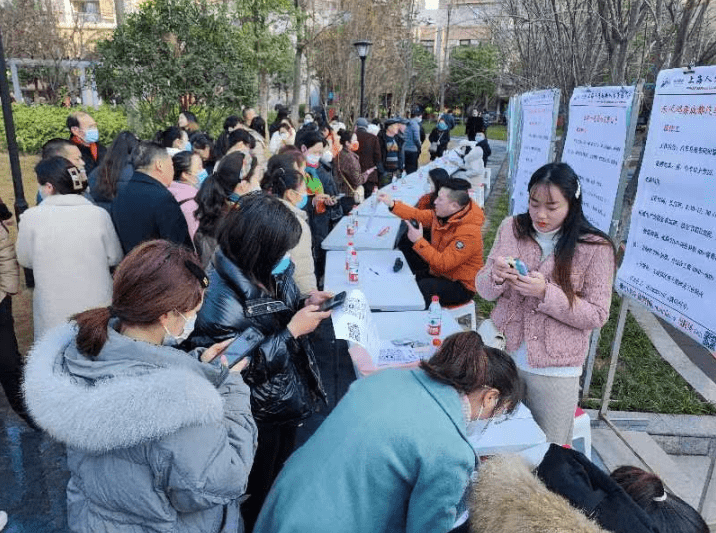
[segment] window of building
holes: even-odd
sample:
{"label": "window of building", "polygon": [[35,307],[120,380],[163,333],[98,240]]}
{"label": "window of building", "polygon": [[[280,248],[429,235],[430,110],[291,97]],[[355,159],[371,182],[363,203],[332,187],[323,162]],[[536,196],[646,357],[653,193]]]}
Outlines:
{"label": "window of building", "polygon": [[462,46],[470,46],[471,44],[471,40],[469,39],[460,39],[459,43],[461,47]]}
{"label": "window of building", "polygon": [[421,40],[420,43],[425,49],[431,53],[435,52],[434,51],[434,47],[435,41],[433,40]]}
{"label": "window of building", "polygon": [[101,22],[102,18],[100,8],[99,0],[73,0],[72,3],[73,9],[81,21],[88,22]]}

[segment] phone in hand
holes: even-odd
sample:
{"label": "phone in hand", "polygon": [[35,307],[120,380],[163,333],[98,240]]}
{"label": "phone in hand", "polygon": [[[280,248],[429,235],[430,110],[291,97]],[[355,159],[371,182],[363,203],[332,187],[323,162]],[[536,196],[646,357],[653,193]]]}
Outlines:
{"label": "phone in hand", "polygon": [[525,276],[527,275],[529,271],[525,263],[521,259],[517,258],[507,257],[506,260],[509,266],[517,270],[520,275]]}
{"label": "phone in hand", "polygon": [[414,218],[409,220],[410,224],[416,229],[419,229],[419,222],[415,219]]}
{"label": "phone in hand", "polygon": [[347,295],[346,291],[342,291],[331,298],[327,299],[320,306],[318,310],[322,312],[330,310],[343,304],[345,300]]}
{"label": "phone in hand", "polygon": [[221,354],[226,357],[229,368],[234,366],[247,357],[251,358],[251,353],[253,349],[257,344],[254,339],[244,334],[236,336],[233,341],[227,346]]}

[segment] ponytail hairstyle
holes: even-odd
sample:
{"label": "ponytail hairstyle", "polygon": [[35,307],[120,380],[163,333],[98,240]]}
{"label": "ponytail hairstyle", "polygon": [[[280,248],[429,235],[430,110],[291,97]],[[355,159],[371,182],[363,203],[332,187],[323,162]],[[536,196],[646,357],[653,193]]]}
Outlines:
{"label": "ponytail hairstyle", "polygon": [[493,388],[499,391],[499,399],[494,412],[504,409],[507,414],[513,412],[520,400],[520,382],[515,364],[511,357],[501,350],[485,346],[480,335],[472,330],[454,334],[446,338],[440,348],[431,358],[420,362],[420,366],[432,380],[452,386],[461,394],[468,394],[486,387]]}
{"label": "ponytail hairstyle", "polygon": [[303,177],[299,171],[291,167],[287,168],[280,166],[275,166],[270,173],[266,172],[261,182],[261,186],[262,190],[279,198],[284,198],[285,194],[288,190],[297,190],[304,181]]}
{"label": "ponytail hairstyle", "polygon": [[43,159],[36,165],[35,170],[37,176],[37,180],[40,185],[51,184],[56,192],[61,195],[70,194],[82,194],[88,186],[87,178],[83,170],[78,169],[75,165],[63,157],[56,156],[48,159]]}
{"label": "ponytail hairstyle", "polygon": [[352,142],[352,138],[355,133],[353,131],[349,131],[344,129],[341,129],[338,133],[340,145],[344,148],[346,143],[350,143]]}
{"label": "ponytail hairstyle", "polygon": [[148,326],[157,322],[160,316],[173,310],[183,313],[193,309],[201,302],[204,290],[208,285],[208,280],[199,260],[194,253],[182,245],[164,240],[153,240],[141,244],[132,250],[119,265],[114,274],[112,303],[109,307],[90,309],[72,317],[78,327],[76,343],[79,351],[87,357],[94,358],[99,354],[108,338],[108,325],[111,318],[118,318],[121,324],[136,326]]}
{"label": "ponytail hairstyle", "polygon": [[[550,163],[538,168],[532,176],[528,185],[529,194],[537,186],[546,186],[553,185],[559,189],[569,205],[569,211],[562,225],[559,239],[554,248],[555,264],[553,273],[555,282],[563,290],[571,306],[575,304],[576,295],[571,279],[572,262],[577,244],[610,246],[614,255],[615,251],[614,245],[609,236],[589,223],[583,213],[582,204],[582,193],[578,178],[573,169],[567,163]],[[516,238],[521,239],[535,238],[536,233],[529,212],[516,215],[513,222],[513,231]]]}
{"label": "ponytail hairstyle", "polygon": [[233,193],[236,186],[244,179],[241,174],[245,155],[238,151],[225,156],[218,164],[213,174],[203,182],[195,197],[197,208],[194,215],[199,222],[198,230],[205,235],[215,236],[219,221],[225,212],[227,199]]}
{"label": "ponytail hairstyle", "polygon": [[708,525],[695,509],[678,497],[666,491],[663,483],[658,476],[633,466],[622,466],[613,471],[610,476],[646,513],[652,520],[657,527],[658,531],[673,533],[709,533]]}
{"label": "ponytail hairstyle", "polygon": [[[174,181],[181,181],[184,172],[190,172],[192,160],[194,153],[187,151],[181,151],[172,156],[173,167],[174,169]],[[197,153],[197,157],[199,157]]]}

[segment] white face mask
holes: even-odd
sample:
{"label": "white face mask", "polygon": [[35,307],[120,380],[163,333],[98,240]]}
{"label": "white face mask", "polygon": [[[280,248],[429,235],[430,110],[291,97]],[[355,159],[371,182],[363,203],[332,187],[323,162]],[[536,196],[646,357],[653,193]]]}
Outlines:
{"label": "white face mask", "polygon": [[473,441],[482,437],[488,426],[491,419],[479,419],[483,411],[483,406],[481,405],[478,413],[478,417],[474,420],[470,421],[467,425],[466,433]]}
{"label": "white face mask", "polygon": [[178,336],[175,336],[169,332],[168,328],[164,324],[165,334],[162,344],[166,346],[175,346],[180,344],[188,338],[194,329],[197,316],[195,314],[191,319],[187,319],[182,313],[177,312],[185,321],[182,331]]}
{"label": "white face mask", "polygon": [[307,165],[314,167],[317,166],[320,160],[320,156],[316,154],[307,154],[306,157],[306,161]]}
{"label": "white face mask", "polygon": [[333,159],[333,155],[331,151],[325,151],[321,157],[321,161],[327,164],[331,163]]}

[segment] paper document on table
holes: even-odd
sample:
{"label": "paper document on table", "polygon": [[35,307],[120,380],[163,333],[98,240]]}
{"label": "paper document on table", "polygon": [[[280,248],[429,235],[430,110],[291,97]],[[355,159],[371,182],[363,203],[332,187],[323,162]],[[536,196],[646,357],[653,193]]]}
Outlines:
{"label": "paper document on table", "polygon": [[332,321],[336,338],[353,342],[362,346],[375,361],[378,357],[380,346],[380,341],[376,327],[373,321],[369,305],[363,292],[356,289],[350,292],[343,305],[333,310]]}
{"label": "paper document on table", "polygon": [[383,342],[381,344],[377,362],[377,366],[383,366],[401,364],[411,363],[421,359],[420,355],[410,346],[396,346],[389,342]]}

